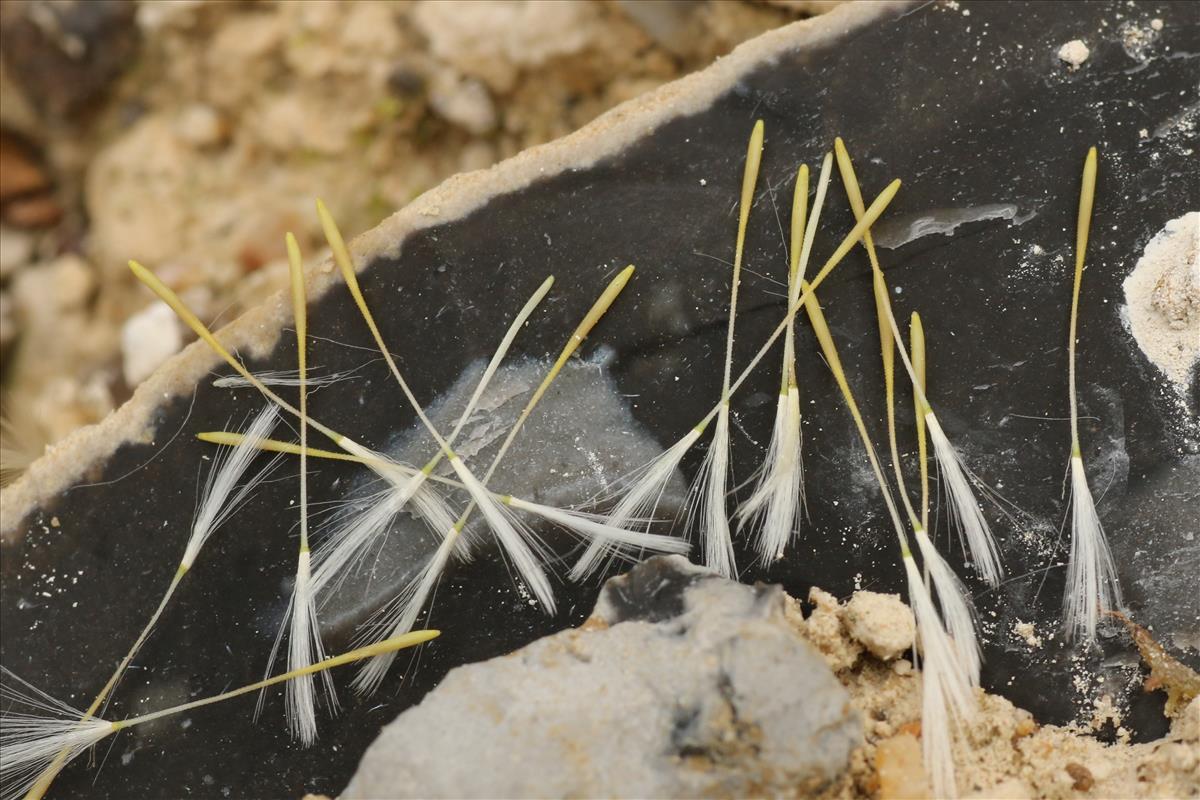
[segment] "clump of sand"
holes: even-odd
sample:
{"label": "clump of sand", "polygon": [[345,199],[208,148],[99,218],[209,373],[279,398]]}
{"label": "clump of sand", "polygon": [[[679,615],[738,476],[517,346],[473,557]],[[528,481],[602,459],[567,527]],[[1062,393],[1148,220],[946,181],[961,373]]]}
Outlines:
{"label": "clump of sand", "polygon": [[1076,39],[1062,45],[1058,51],[1058,55],[1059,59],[1067,64],[1070,71],[1078,70],[1081,66],[1090,57],[1090,50],[1082,40]]}
{"label": "clump of sand", "polygon": [[1168,222],[1148,243],[1133,270],[1123,283],[1126,302],[1123,313],[1134,339],[1150,361],[1182,392],[1186,389],[1190,372],[1200,357],[1200,260],[1197,255],[1200,244],[1200,212],[1192,211]]}
{"label": "clump of sand", "polygon": [[915,622],[912,612],[897,594],[884,594],[868,591],[857,591],[842,610],[842,620],[849,635],[859,642],[874,656],[885,661],[892,661],[912,647],[915,635]]}

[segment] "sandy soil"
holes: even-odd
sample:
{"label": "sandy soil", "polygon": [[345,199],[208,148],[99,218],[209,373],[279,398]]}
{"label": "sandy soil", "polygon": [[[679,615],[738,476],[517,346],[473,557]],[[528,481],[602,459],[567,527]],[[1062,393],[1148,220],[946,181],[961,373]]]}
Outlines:
{"label": "sandy soil", "polygon": [[[1119,713],[1102,701],[1089,724],[1076,727],[1039,725],[1031,714],[1001,697],[979,690],[977,716],[960,734],[954,750],[960,797],[998,800],[1012,798],[1183,798],[1200,796],[1200,701],[1195,694],[1200,676],[1164,655],[1142,631],[1134,637],[1154,670],[1147,683],[1147,691],[1169,686],[1174,701],[1167,704],[1175,719],[1168,737],[1141,745],[1118,742],[1107,746],[1091,734],[1109,723],[1120,726]],[[911,647],[913,623],[910,610],[896,597],[858,591],[846,604],[816,588],[808,598],[815,608],[806,620],[798,602],[793,602],[793,622],[823,654],[849,692],[863,719],[867,742],[853,755],[851,770],[821,796],[826,800],[861,798],[904,800],[931,796],[923,765],[920,740],[920,674],[909,660],[897,657],[904,639]]]}

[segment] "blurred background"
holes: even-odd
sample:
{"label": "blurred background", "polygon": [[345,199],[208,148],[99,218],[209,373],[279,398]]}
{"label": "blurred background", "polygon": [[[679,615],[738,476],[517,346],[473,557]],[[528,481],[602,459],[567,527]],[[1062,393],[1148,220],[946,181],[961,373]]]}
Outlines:
{"label": "blurred background", "polygon": [[454,173],[482,169],[529,147],[572,132],[609,108],[700,67],[761,32],[838,5],[828,0],[493,0],[222,2],[193,0],[4,0],[0,5],[0,462],[0,483],[12,480],[29,461],[81,425],[94,423],[128,398],[137,384],[190,339],[168,309],[138,287],[124,265],[132,257],[154,268],[210,325],[228,321],[288,281],[282,234],[292,229],[311,261],[325,257],[312,199],[323,196],[349,235],[367,229]]}

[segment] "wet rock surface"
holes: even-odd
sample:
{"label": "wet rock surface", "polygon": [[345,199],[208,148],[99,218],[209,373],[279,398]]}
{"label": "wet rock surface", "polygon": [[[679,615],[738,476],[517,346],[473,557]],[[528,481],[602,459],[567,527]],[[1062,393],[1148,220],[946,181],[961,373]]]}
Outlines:
{"label": "wet rock surface", "polygon": [[451,671],[438,688],[388,726],[369,750],[342,797],[648,797],[753,796],[814,791],[841,774],[862,737],[861,724],[847,694],[820,655],[785,618],[785,596],[780,586],[748,586],[728,581],[677,556],[653,558],[605,585],[591,617],[581,626],[547,637],[511,654]]}

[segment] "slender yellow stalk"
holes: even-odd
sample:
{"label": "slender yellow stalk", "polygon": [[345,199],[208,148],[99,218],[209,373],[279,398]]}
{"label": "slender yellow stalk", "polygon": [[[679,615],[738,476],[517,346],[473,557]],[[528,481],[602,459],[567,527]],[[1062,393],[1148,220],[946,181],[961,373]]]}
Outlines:
{"label": "slender yellow stalk", "polygon": [[309,552],[307,508],[307,463],[308,429],[306,380],[307,375],[307,300],[302,261],[297,241],[292,233],[287,232],[285,239],[289,262],[289,272],[293,305],[294,324],[297,346],[300,439],[300,553]]}
{"label": "slender yellow stalk", "polygon": [[[882,292],[876,294],[877,317],[880,317],[880,327],[888,327],[893,346],[900,345],[901,338],[892,310],[883,274],[868,226],[861,237],[872,267],[873,278],[884,284]],[[839,136],[835,141],[835,150],[849,201],[857,219],[862,219],[864,214],[860,187],[844,142]],[[912,379],[912,364],[905,349],[901,345],[899,349],[902,360]],[[924,413],[928,413],[929,407],[928,401],[922,392],[918,392]]]}
{"label": "slender yellow stalk", "polygon": [[[308,457],[362,464],[377,471],[392,471],[405,479],[422,473],[422,470],[412,466],[393,461],[367,451],[362,455],[357,455],[309,447],[303,451]],[[195,434],[198,440],[221,445],[235,446],[244,442],[247,437],[242,433],[227,431],[208,431]],[[255,444],[256,449],[290,455],[301,455],[302,449],[298,443],[266,438],[258,440]],[[424,475],[423,479],[452,488],[465,490],[463,483],[453,477],[433,473]]]}
{"label": "slender yellow stalk", "polygon": [[1071,457],[1081,456],[1081,451],[1078,430],[1078,411],[1076,389],[1076,361],[1078,314],[1080,292],[1093,209],[1097,171],[1097,149],[1091,146],[1086,157],[1082,176],[1077,224],[1076,253],[1069,331],[1069,386],[1071,429],[1072,434]]}
{"label": "slender yellow stalk", "polygon": [[[894,349],[895,341],[888,320],[888,310],[889,300],[885,286],[881,300],[876,286],[876,308],[885,380],[885,389],[888,397],[887,414],[890,435],[894,437]],[[842,139],[838,136],[835,140],[835,152],[839,168],[850,204],[857,218],[861,217],[865,209],[860,187],[851,161]],[[870,262],[873,276],[877,279],[883,276],[870,230],[864,232],[862,241]]]}
{"label": "slender yellow stalk", "polygon": [[805,231],[807,223],[807,210],[809,183],[809,169],[807,164],[801,164],[798,168],[791,212],[789,239],[789,282],[794,281],[798,274]]}
{"label": "slender yellow stalk", "polygon": [[[799,294],[799,283],[801,259],[807,222],[807,210],[809,179],[809,169],[806,163],[798,167],[792,207],[789,243],[789,258],[788,289],[789,305]],[[782,377],[781,394],[786,394],[789,388],[797,388],[795,366],[794,317],[785,336],[784,368]]]}
{"label": "slender yellow stalk", "polygon": [[[924,528],[909,499],[900,459],[896,432],[894,363],[896,339],[889,321],[890,301],[871,233],[867,229],[862,240],[871,264],[877,323],[880,341],[885,390],[886,417],[889,445],[898,491],[906,511],[913,525]],[[835,153],[848,198],[856,217],[861,217],[865,210],[860,187],[843,140],[839,136],[835,140]]]}
{"label": "slender yellow stalk", "polygon": [[[195,434],[198,440],[214,444],[229,446],[235,446],[244,440],[244,434],[228,431],[207,431]],[[373,460],[364,456],[348,453],[325,450],[317,448],[308,447],[304,449],[308,456],[330,460],[337,460],[361,463],[368,463]],[[299,455],[302,450],[299,444],[271,439],[264,439],[259,442],[259,448],[263,450],[293,455]]]}
{"label": "slender yellow stalk", "polygon": [[[916,425],[921,488],[921,526],[928,531],[929,493],[929,477],[927,451],[927,436],[924,418],[916,392],[914,392],[914,409]],[[926,355],[924,329],[919,314],[915,311],[911,314],[910,329],[910,347],[917,388],[923,395],[926,391]]]}
{"label": "slender yellow stalk", "polygon": [[722,400],[728,404],[731,379],[732,355],[738,295],[746,232],[762,156],[764,135],[764,125],[762,120],[757,120],[748,144],[739,208],[739,220],[735,248],[735,253],[731,284],[730,309],[727,328],[726,357],[722,389]]}
{"label": "slender yellow stalk", "polygon": [[440,636],[441,631],[432,629],[415,631],[341,654],[302,668],[293,670],[214,696],[113,723],[114,729],[118,730],[144,724],[158,719],[238,697],[300,677],[314,675],[329,669],[425,643]]}
{"label": "slender yellow stalk", "polygon": [[815,299],[806,305],[809,319],[825,359],[836,382],[854,422],[857,431],[866,450],[868,458],[890,514],[903,557],[907,558],[911,557],[908,539],[901,522],[900,517],[866,426],[848,383],[840,358],[819,303]]}
{"label": "slender yellow stalk", "polygon": [[[318,199],[316,204],[319,218],[325,235],[349,291],[381,354],[410,405],[444,454],[455,466],[457,472],[460,462],[449,443],[437,430],[427,415],[399,370],[360,288],[356,271],[340,231],[323,201]],[[427,465],[426,469],[433,469]]]}

